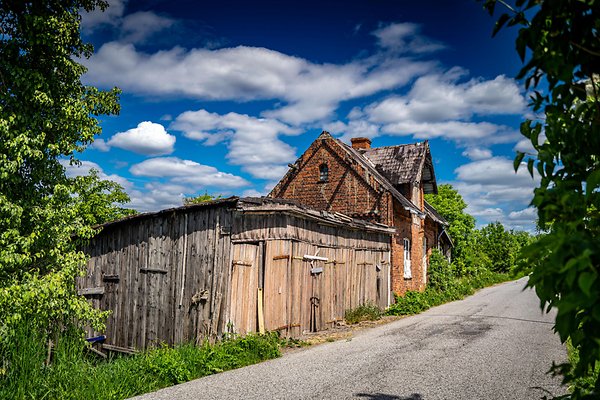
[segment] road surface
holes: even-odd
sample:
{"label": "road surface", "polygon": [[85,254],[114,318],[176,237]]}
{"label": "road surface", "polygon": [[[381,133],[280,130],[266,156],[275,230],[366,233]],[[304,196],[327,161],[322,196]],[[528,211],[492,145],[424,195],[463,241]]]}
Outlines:
{"label": "road surface", "polygon": [[360,332],[353,339],[329,343],[286,354],[281,358],[256,365],[203,378],[135,398],[139,400],[177,399],[345,399],[349,398],[386,400],[481,399],[539,399],[544,395],[557,395],[565,392],[558,379],[546,374],[553,361],[558,363],[566,361],[566,350],[552,330],[553,315],[542,315],[538,300],[532,290],[523,291],[526,280],[522,279],[485,289],[466,299],[433,308],[424,313]]}

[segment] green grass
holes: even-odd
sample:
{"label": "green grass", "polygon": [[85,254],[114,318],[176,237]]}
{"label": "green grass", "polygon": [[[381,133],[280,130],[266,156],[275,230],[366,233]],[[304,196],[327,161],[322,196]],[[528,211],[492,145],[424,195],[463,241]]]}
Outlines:
{"label": "green grass", "polygon": [[[569,372],[566,376],[569,376],[569,388],[571,392],[578,392],[580,396],[587,395],[592,396],[589,398],[593,398],[594,385],[600,374],[600,363],[596,363],[596,367],[592,373],[585,377],[573,378]],[[579,360],[579,351],[572,344],[570,338],[566,343],[568,358],[571,370],[572,370]]]}
{"label": "green grass", "polygon": [[478,289],[514,279],[514,278],[506,274],[497,273],[486,270],[475,276],[470,276],[458,278],[454,278],[446,282],[443,289],[435,288],[430,286],[423,292],[408,291],[403,297],[397,296],[396,303],[390,306],[386,313],[389,315],[410,315],[417,314],[435,306],[451,301],[459,300],[474,293]]}
{"label": "green grass", "polygon": [[368,302],[353,309],[349,309],[345,311],[345,316],[344,316],[346,323],[350,324],[354,324],[358,323],[362,321],[373,321],[378,320],[383,316],[383,312],[378,306],[371,302]]}
{"label": "green grass", "polygon": [[131,356],[118,356],[99,361],[86,354],[80,345],[79,339],[73,335],[67,335],[56,344],[53,361],[50,366],[45,366],[46,348],[42,341],[36,341],[35,335],[21,335],[15,338],[19,347],[14,347],[13,356],[5,357],[5,367],[0,377],[0,399],[122,399],[157,390],[164,387],[212,374],[253,364],[280,356],[280,338],[275,333],[265,335],[253,335],[225,340],[213,345],[205,344],[198,347],[191,344],[187,344],[171,348],[164,346]]}

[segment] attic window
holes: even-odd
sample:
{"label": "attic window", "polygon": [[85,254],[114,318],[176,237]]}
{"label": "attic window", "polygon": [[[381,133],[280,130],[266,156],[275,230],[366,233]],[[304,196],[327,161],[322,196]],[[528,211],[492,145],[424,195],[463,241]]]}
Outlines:
{"label": "attic window", "polygon": [[323,163],[325,164],[321,164],[319,168],[319,181],[322,182],[327,182],[328,180],[328,168],[327,164]]}

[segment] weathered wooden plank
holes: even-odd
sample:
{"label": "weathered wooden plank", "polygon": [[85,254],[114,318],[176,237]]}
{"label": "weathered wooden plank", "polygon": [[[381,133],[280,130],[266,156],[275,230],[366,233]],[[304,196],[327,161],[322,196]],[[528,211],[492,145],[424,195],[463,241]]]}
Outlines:
{"label": "weathered wooden plank", "polygon": [[105,293],[105,289],[103,285],[98,287],[90,287],[82,288],[77,291],[78,295],[87,296],[102,295]]}

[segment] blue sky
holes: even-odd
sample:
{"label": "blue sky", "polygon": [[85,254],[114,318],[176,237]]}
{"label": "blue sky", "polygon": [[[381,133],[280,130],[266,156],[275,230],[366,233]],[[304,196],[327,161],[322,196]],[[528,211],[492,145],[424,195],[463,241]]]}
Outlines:
{"label": "blue sky", "polygon": [[515,175],[511,163],[516,149],[530,149],[517,130],[528,110],[523,86],[513,80],[521,64],[514,50],[514,32],[503,32],[492,40],[493,21],[475,1],[284,1],[142,1],[112,0],[108,11],[83,15],[82,27],[84,38],[94,44],[96,53],[83,63],[89,68],[83,82],[103,88],[118,87],[123,90],[120,116],[102,117],[103,134],[80,155],[81,168],[68,167],[68,174],[82,174],[94,166],[106,177],[122,184],[132,198],[131,207],[144,212],[182,205],[182,197],[207,193],[226,195],[265,195],[287,170],[287,164],[294,161],[324,129],[346,141],[355,136],[370,136],[375,147],[430,140],[438,183],[453,183],[469,204],[468,211],[476,217],[480,225],[497,220],[514,229],[532,229],[534,212],[528,206],[535,183],[524,170]]}

